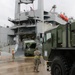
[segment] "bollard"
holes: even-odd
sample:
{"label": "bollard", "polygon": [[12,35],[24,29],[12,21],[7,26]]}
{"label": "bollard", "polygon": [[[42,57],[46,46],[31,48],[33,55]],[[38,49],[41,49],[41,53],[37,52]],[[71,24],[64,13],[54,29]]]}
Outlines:
{"label": "bollard", "polygon": [[0,54],[1,56],[1,52],[0,50]]}
{"label": "bollard", "polygon": [[10,52],[10,46],[9,48],[9,54]]}
{"label": "bollard", "polygon": [[12,59],[15,59],[14,54],[14,49],[12,49]]}

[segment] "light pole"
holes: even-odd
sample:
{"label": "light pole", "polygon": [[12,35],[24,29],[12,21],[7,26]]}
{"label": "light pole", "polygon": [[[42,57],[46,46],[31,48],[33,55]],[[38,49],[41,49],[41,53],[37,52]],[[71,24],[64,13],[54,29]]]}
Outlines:
{"label": "light pole", "polygon": [[[37,27],[36,18],[34,8],[34,3],[33,5],[33,11],[34,17],[35,29],[36,39],[37,37]],[[33,0],[32,0],[32,4],[33,2]]]}
{"label": "light pole", "polygon": [[18,29],[17,33],[18,37],[18,45],[19,43],[19,37],[20,33],[19,32],[20,20],[20,12],[19,14],[19,18]]}

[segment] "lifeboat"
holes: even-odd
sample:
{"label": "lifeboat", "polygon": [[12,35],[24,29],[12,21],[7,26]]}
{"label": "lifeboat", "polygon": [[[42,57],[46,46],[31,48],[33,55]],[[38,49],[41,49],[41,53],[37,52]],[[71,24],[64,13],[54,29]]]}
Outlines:
{"label": "lifeboat", "polygon": [[64,20],[68,22],[69,18],[64,15],[65,14],[60,14],[60,17]]}

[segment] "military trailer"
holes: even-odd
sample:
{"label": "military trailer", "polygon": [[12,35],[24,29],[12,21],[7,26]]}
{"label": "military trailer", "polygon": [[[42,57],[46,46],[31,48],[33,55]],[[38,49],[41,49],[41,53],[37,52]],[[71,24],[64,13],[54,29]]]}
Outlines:
{"label": "military trailer", "polygon": [[25,41],[24,42],[24,55],[27,56],[31,56],[32,55],[33,57],[36,45],[36,42],[33,40],[27,40]]}
{"label": "military trailer", "polygon": [[51,75],[75,75],[75,22],[71,23],[70,25],[70,23],[66,23],[66,25],[59,25],[55,26],[49,30],[44,33],[44,39],[42,48],[43,52],[43,56],[46,61],[47,59],[47,70],[50,71],[50,66],[51,68]]}

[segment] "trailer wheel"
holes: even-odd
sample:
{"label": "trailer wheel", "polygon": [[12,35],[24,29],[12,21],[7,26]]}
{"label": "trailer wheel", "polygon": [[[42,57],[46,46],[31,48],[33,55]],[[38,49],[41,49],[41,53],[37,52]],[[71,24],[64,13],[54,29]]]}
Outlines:
{"label": "trailer wheel", "polygon": [[75,62],[72,66],[71,70],[70,71],[70,75],[75,75]]}
{"label": "trailer wheel", "polygon": [[68,67],[66,62],[64,58],[58,56],[54,58],[51,65],[51,74],[54,75],[67,75],[68,73]]}
{"label": "trailer wheel", "polygon": [[28,54],[26,53],[24,53],[24,56],[28,56]]}

